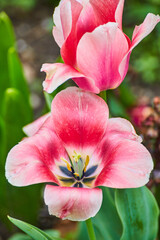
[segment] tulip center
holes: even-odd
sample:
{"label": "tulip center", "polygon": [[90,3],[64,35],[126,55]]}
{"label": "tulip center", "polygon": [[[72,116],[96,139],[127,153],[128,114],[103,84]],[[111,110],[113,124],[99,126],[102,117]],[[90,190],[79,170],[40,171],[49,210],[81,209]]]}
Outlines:
{"label": "tulip center", "polygon": [[66,175],[66,177],[62,176],[57,176],[62,186],[78,187],[82,188],[83,187],[92,187],[94,181],[96,177],[96,175],[94,175],[98,165],[95,165],[89,168],[88,167],[89,162],[90,160],[88,155],[87,155],[85,160],[83,160],[80,154],[77,154],[74,150],[74,154],[72,157],[72,161],[70,158],[70,163],[66,160],[63,158],[60,159],[66,164],[64,166],[60,165],[59,167],[62,173]]}
{"label": "tulip center", "polygon": [[82,160],[81,155],[79,155],[74,151],[75,154],[71,157],[73,157],[72,166],[74,173],[75,177],[79,178],[80,179],[81,179],[83,175],[86,170],[87,167],[89,163],[89,158],[88,154],[85,161]]}

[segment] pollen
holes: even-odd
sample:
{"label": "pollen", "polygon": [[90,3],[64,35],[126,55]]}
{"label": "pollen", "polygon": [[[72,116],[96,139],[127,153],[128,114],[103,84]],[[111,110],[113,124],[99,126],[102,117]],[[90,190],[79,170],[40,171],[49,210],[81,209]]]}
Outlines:
{"label": "pollen", "polygon": [[84,168],[84,172],[85,172],[89,163],[89,156],[87,154],[86,159]]}
{"label": "pollen", "polygon": [[79,173],[75,172],[74,175],[77,177],[79,177]]}
{"label": "pollen", "polygon": [[72,170],[69,163],[68,162],[68,161],[63,158],[60,159],[65,162],[67,166],[67,168],[69,171],[73,171]]}

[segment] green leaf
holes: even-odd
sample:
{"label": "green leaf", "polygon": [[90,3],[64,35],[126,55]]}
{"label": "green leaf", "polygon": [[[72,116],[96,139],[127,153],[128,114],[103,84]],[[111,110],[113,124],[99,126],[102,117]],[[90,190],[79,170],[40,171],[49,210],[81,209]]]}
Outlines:
{"label": "green leaf", "polygon": [[130,189],[118,189],[116,190],[115,201],[117,209],[123,225],[123,233],[120,239],[121,240],[155,240],[157,235],[158,227],[158,222],[159,210],[156,202],[154,197],[150,191],[145,187],[140,187],[142,188]]}
{"label": "green leaf", "polygon": [[10,47],[8,51],[8,65],[9,71],[10,83],[10,87],[18,89],[23,95],[26,100],[26,101],[29,105],[29,91],[26,80],[24,76],[23,69],[17,53],[14,47]]}
{"label": "green leaf", "polygon": [[54,97],[50,94],[44,91],[44,94],[47,107],[47,112],[49,110],[50,112],[51,108],[51,104]]}
{"label": "green leaf", "polygon": [[62,240],[62,238],[51,236],[50,236],[46,233],[38,228],[30,224],[24,222],[20,220],[18,220],[14,218],[8,217],[11,222],[27,234],[32,238],[35,240]]}
{"label": "green leaf", "polygon": [[105,187],[102,188],[103,192],[103,202],[100,210],[97,214],[93,219],[93,223],[95,228],[97,239],[106,239],[119,240],[122,232],[122,227],[120,219],[118,215],[114,201],[114,193],[115,191],[116,190]]}
{"label": "green leaf", "polygon": [[[98,239],[119,240],[122,233],[122,225],[119,217],[117,212],[114,200],[115,190],[106,187],[102,187],[103,193],[103,202],[100,210],[94,218],[92,218],[93,225],[97,239]],[[89,240],[86,226],[87,225],[83,222],[79,224],[79,229],[78,240],[85,239],[85,240]]]}
{"label": "green leaf", "polygon": [[18,90],[13,88],[10,88],[5,91],[3,102],[2,114],[5,124],[6,133],[7,143],[7,149],[6,147],[7,152],[9,151],[11,147],[12,147],[20,141],[24,136],[23,132],[22,131],[22,127],[31,121],[31,118],[30,113],[28,109],[26,109],[26,103],[23,96]]}
{"label": "green leaf", "polygon": [[[29,236],[25,234],[21,233],[17,233],[13,235],[13,236],[8,239],[9,240],[31,240],[33,239]],[[57,239],[58,238],[60,237],[60,233],[56,230],[48,229],[50,230],[45,230],[44,232],[51,237],[52,237],[53,240],[53,237]]]}
{"label": "green leaf", "polygon": [[5,165],[4,164],[4,161],[6,149],[5,150],[6,144],[6,136],[5,129],[5,125],[4,121],[0,115],[0,174],[1,172],[1,166]]}
{"label": "green leaf", "polygon": [[6,203],[7,195],[8,194],[6,186],[5,171],[5,166],[6,146],[6,142],[5,125],[3,120],[0,116],[0,219],[4,224],[8,225],[8,220],[7,222],[6,216],[8,213],[8,207]]}
{"label": "green leaf", "polygon": [[0,53],[0,72],[1,76],[0,87],[0,105],[2,102],[4,91],[5,89],[9,87],[9,78],[8,61],[7,56],[9,48],[15,45],[15,37],[12,25],[10,20],[6,13],[2,12],[0,14]]}
{"label": "green leaf", "polygon": [[6,180],[4,176],[5,176],[5,167],[4,169],[5,163],[5,156],[6,150],[5,152],[6,142],[5,125],[5,124],[2,118],[0,116],[0,204],[0,218],[2,221],[3,222],[7,224],[6,217],[5,217],[8,212],[8,210],[6,206],[5,207],[6,199],[6,193],[7,195],[6,188]]}
{"label": "green leaf", "polygon": [[60,63],[64,63],[63,59],[62,58],[60,54],[59,56],[56,60],[56,62]]}
{"label": "green leaf", "polygon": [[119,98],[121,102],[124,106],[128,108],[135,105],[136,103],[136,98],[132,91],[131,90],[130,86],[128,85],[124,82],[119,86]]}
{"label": "green leaf", "polygon": [[114,94],[113,92],[109,91],[108,90],[107,95],[108,103],[110,111],[111,116],[114,117],[123,117],[128,119],[128,115],[126,110],[124,106],[120,100],[118,99],[117,98]]}
{"label": "green leaf", "polygon": [[[158,185],[157,184],[155,190],[154,190],[154,194],[157,201],[160,210],[160,185],[158,184]],[[159,220],[159,232],[158,232],[158,236],[159,238],[158,239],[160,239],[160,220]],[[160,216],[159,217],[160,217]],[[160,219],[160,218],[159,219]]]}
{"label": "green leaf", "polygon": [[60,238],[60,232],[56,230],[50,229],[45,230],[43,231],[49,235],[49,236],[54,237]]}
{"label": "green leaf", "polygon": [[[3,106],[2,110],[3,126],[5,133],[5,148],[4,146],[5,151],[4,156],[0,156],[2,165],[0,171],[1,169],[0,179],[1,183],[0,192],[0,220],[6,224],[7,219],[6,216],[8,214],[12,214],[19,217],[24,217],[31,222],[35,223],[37,219],[37,214],[40,204],[40,191],[41,185],[35,186],[37,185],[27,187],[23,187],[19,188],[18,187],[14,187],[8,183],[5,177],[5,161],[8,151],[21,140],[24,136],[22,129],[24,125],[30,122],[30,115],[25,107],[26,103],[23,96],[17,89],[10,88],[5,91],[2,107]],[[27,210],[30,209],[30,211]]]}
{"label": "green leaf", "polygon": [[29,91],[26,80],[24,76],[23,69],[17,53],[14,47],[11,47],[8,51],[8,65],[10,81],[10,86],[19,90],[23,96],[23,101],[25,104],[25,110],[27,113],[27,117],[31,123],[32,119],[32,111],[30,103],[30,99]]}
{"label": "green leaf", "polygon": [[32,240],[30,237],[25,234],[21,233],[16,233],[18,234],[15,234],[11,237],[7,240]]}
{"label": "green leaf", "polygon": [[79,225],[79,227],[77,235],[78,235],[76,239],[79,240],[86,239],[84,240],[89,240],[89,238],[86,225],[85,222],[80,222]]}

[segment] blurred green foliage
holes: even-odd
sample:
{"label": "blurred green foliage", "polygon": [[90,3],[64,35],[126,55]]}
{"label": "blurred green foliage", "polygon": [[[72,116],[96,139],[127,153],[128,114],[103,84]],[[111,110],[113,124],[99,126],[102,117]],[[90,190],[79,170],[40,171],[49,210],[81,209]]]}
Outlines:
{"label": "blurred green foliage", "polygon": [[0,8],[11,7],[18,7],[22,8],[26,10],[30,10],[31,9],[36,5],[37,1],[38,0],[19,0],[21,1],[17,0],[0,0]]}
{"label": "blurred green foliage", "polygon": [[59,4],[60,0],[0,0],[0,9],[2,9],[6,7],[13,7],[20,8],[27,11],[30,10],[31,10],[36,6],[40,4],[44,4],[54,8],[55,7]]}
{"label": "blurred green foliage", "polygon": [[19,59],[16,49],[15,37],[12,25],[7,15],[3,11],[0,15],[0,34],[4,37],[0,39],[0,71],[1,75],[0,88],[0,156],[0,221],[8,225],[7,215],[10,214],[16,217],[28,219],[31,223],[35,223],[37,218],[37,212],[39,208],[40,204],[40,186],[33,186],[25,188],[16,188],[9,184],[5,177],[5,163],[7,154],[10,149],[15,145],[25,136],[22,130],[22,127],[32,121],[32,109],[30,103],[30,96],[29,92],[23,72],[22,66]]}

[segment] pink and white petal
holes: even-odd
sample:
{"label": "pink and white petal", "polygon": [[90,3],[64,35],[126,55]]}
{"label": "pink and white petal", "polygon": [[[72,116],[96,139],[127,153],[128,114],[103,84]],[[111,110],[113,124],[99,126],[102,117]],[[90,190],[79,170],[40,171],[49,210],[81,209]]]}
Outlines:
{"label": "pink and white petal", "polygon": [[[125,79],[124,78],[128,70],[129,60],[131,52],[139,43],[141,41],[148,35],[150,34],[155,27],[160,21],[160,16],[149,13],[146,17],[144,21],[141,25],[135,27],[132,38],[132,44],[131,42],[129,50],[128,52],[124,57],[122,61],[119,66],[119,72],[121,76],[121,79]],[[117,85],[118,86],[121,82]]]}
{"label": "pink and white petal", "polygon": [[[107,127],[107,128],[104,136],[102,140],[97,147],[97,148],[93,154],[88,165],[88,168],[93,166],[94,165],[98,165],[98,167],[94,173],[93,175],[98,175],[104,167],[105,163],[104,163],[106,159],[104,158],[103,157],[103,149],[105,154],[106,148],[109,152],[114,146],[110,148],[110,143],[112,143],[112,144],[117,142],[117,140],[122,141],[127,139],[130,140],[136,141],[140,143],[142,142],[142,138],[136,134],[135,130],[131,123],[127,120],[122,118],[111,118],[108,120]],[[99,154],[101,152],[102,149],[102,154],[100,157]],[[104,140],[107,139],[107,141]],[[110,154],[110,152],[107,153]]]}
{"label": "pink and white petal", "polygon": [[79,43],[77,49],[77,65],[80,72],[89,78],[93,79],[97,88],[101,91],[117,86],[117,82],[121,82],[122,81],[121,77],[119,73],[119,65],[124,57],[128,51],[129,47],[127,39],[123,33],[118,27],[116,23],[108,23],[104,25],[97,27],[92,33],[88,33],[84,34]]}
{"label": "pink and white petal", "polygon": [[101,145],[97,151],[97,158],[102,159],[103,168],[97,178],[95,182],[95,186],[105,186],[115,188],[135,188],[140,187],[146,184],[149,180],[149,176],[153,168],[153,162],[150,154],[144,146],[138,142],[130,140],[119,139],[109,140],[106,136],[101,143]]}
{"label": "pink and white petal", "polygon": [[45,204],[48,205],[49,211],[49,213],[63,219],[68,219],[74,221],[84,221],[91,217],[94,217],[100,209],[102,202],[102,190],[97,188],[93,189],[85,188],[63,187],[47,185],[44,194]]}
{"label": "pink and white petal", "polygon": [[53,64],[43,64],[41,70],[42,71],[46,72],[46,78],[44,82],[43,81],[43,86],[44,90],[48,92],[48,93],[52,93],[55,89],[66,81],[71,78],[75,78],[79,77],[81,78],[85,77],[84,75],[80,73],[76,70],[70,66],[65,64],[60,63],[57,63]]}
{"label": "pink and white petal", "polygon": [[117,6],[117,8],[115,12],[115,20],[118,24],[119,28],[122,29],[122,19],[124,4],[124,0],[119,0],[119,2]]}
{"label": "pink and white petal", "polygon": [[108,107],[106,103],[99,97],[94,94],[83,91],[78,88],[74,87],[70,87],[57,94],[52,103],[52,109],[51,113],[53,118],[54,126],[55,131],[64,144],[66,149],[70,156],[72,156],[74,150],[81,154],[84,152],[84,149],[87,149],[87,154],[85,150],[85,153],[88,155],[92,153],[100,140],[101,140],[106,130],[108,117]]}
{"label": "pink and white petal", "polygon": [[132,38],[132,43],[130,51],[136,46],[137,46],[140,41],[141,41],[148,35],[152,32],[155,27],[160,21],[160,16],[158,15],[156,15],[149,13],[146,17],[144,21],[141,25],[135,27]]}
{"label": "pink and white petal", "polygon": [[108,121],[107,129],[105,134],[107,138],[111,139],[121,138],[137,141],[141,143],[142,142],[142,138],[136,134],[135,130],[133,126],[128,120],[121,118],[110,118]]}
{"label": "pink and white petal", "polygon": [[57,167],[57,163],[61,162],[61,157],[68,159],[68,157],[60,139],[56,135],[50,128],[51,122],[49,118],[48,125],[46,120],[46,122],[38,132],[38,133],[31,137],[27,138],[11,149],[7,157],[6,166],[6,176],[8,180],[12,185],[21,186],[25,186],[42,182],[54,182],[58,184],[58,180],[55,176]]}
{"label": "pink and white petal", "polygon": [[72,16],[71,1],[69,0],[64,0],[60,6],[60,17],[62,26],[62,30],[64,38],[65,40],[68,37],[72,29]]}
{"label": "pink and white petal", "polygon": [[128,51],[128,52],[122,60],[120,64],[119,65],[119,73],[121,77],[119,81],[117,81],[117,85],[116,83],[115,88],[119,86],[122,82],[124,79],[126,75],[128,70],[130,57],[131,53],[131,51]]}
{"label": "pink and white petal", "polygon": [[[62,46],[65,40],[65,36],[66,38],[69,34],[71,30],[72,24],[71,4],[70,2],[71,1],[63,0],[65,1],[61,1],[60,3],[55,9],[53,16],[53,21],[55,25],[53,28],[53,35],[55,39],[60,48]],[[62,15],[61,14],[61,10],[63,11],[67,9],[66,14]],[[63,27],[64,21],[65,19],[66,21],[66,27],[65,29],[65,24]],[[66,18],[67,16],[67,20]]]}
{"label": "pink and white petal", "polygon": [[[71,4],[71,12],[70,14],[72,18],[71,19],[72,21],[71,30],[68,36],[68,34],[69,31],[65,31],[67,32],[67,34],[65,34],[64,42],[61,48],[61,55],[65,63],[74,67],[75,66],[76,56],[76,50],[78,41],[77,36],[77,22],[81,12],[83,8],[82,4],[74,0],[69,0]],[[61,19],[63,19],[63,16],[66,15],[67,17],[68,13],[68,12],[66,8],[64,8],[62,12],[61,10],[60,16],[61,14]],[[63,23],[64,27],[63,27],[65,30],[65,25],[68,20],[64,19]]]}
{"label": "pink and white petal", "polygon": [[[66,0],[62,0],[58,6],[55,9],[53,16],[53,20],[55,24],[55,25],[53,28],[53,35],[55,39],[55,40],[60,47],[62,47],[63,44],[67,38],[70,34],[72,30],[72,21],[76,22],[75,21],[74,18],[76,18],[77,19],[79,15],[82,8],[81,4],[80,4],[75,1]],[[73,11],[74,9],[74,13]],[[77,14],[77,18],[76,16]]]}
{"label": "pink and white petal", "polygon": [[[95,12],[97,24],[97,26],[100,25],[104,24],[108,22],[115,22],[115,14],[117,7],[120,3],[119,4],[120,0],[100,0],[102,1],[96,0],[90,0],[90,2]],[[119,17],[120,15],[120,10],[123,10],[121,5],[120,8],[118,12]]]}
{"label": "pink and white petal", "polygon": [[83,4],[83,8],[78,19],[77,24],[77,43],[78,43],[80,39],[83,35],[84,34],[87,32],[92,32],[97,26],[95,19],[95,14],[92,6],[89,1],[90,0],[85,1],[84,0],[82,4]]}
{"label": "pink and white petal", "polygon": [[23,127],[23,131],[28,137],[32,136],[39,130],[46,120],[50,117],[51,113],[48,113],[44,115],[37,119],[33,122]]}
{"label": "pink and white petal", "polygon": [[95,85],[95,83],[94,79],[87,77],[79,78],[79,77],[77,78],[72,78],[75,83],[82,89],[86,91],[98,94],[100,92],[99,88]]}

